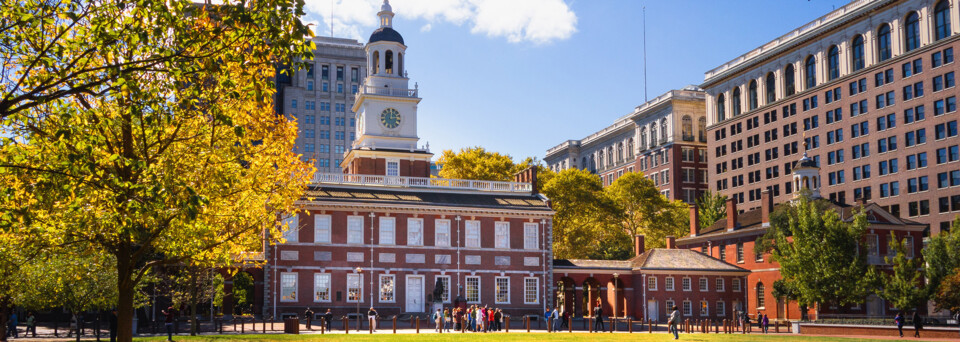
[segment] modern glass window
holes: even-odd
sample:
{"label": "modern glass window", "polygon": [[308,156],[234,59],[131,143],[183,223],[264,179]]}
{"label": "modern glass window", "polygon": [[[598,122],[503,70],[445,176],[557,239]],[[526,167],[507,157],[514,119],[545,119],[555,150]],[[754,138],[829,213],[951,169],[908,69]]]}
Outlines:
{"label": "modern glass window", "polygon": [[919,17],[916,12],[912,12],[906,16],[904,27],[904,42],[905,51],[911,51],[919,47],[920,42],[919,37]]}
{"label": "modern glass window", "polygon": [[851,52],[852,52],[851,60],[852,64],[853,71],[859,71],[865,67],[864,42],[862,35],[858,35],[853,39]]}
{"label": "modern glass window", "polygon": [[423,218],[408,218],[407,223],[407,245],[412,246],[424,246],[423,237],[424,233],[423,224]]}
{"label": "modern glass window", "polygon": [[495,222],[495,248],[506,249],[504,248],[509,248],[509,222]]}
{"label": "modern glass window", "polygon": [[795,69],[793,64],[788,64],[784,70],[785,96],[789,96],[795,94],[796,90],[795,79]]}
{"label": "modern glass window", "polygon": [[769,72],[766,77],[765,87],[766,99],[767,104],[775,102],[776,98],[776,77],[773,72]]}
{"label": "modern glass window", "polygon": [[[717,118],[719,122],[725,120],[725,98],[724,94],[719,94],[717,97]],[[655,134],[656,133],[652,133],[651,139],[656,139]],[[651,142],[651,148],[656,143]]]}
{"label": "modern glass window", "polygon": [[938,40],[951,36],[950,14],[949,9],[949,1],[943,0],[936,4],[934,11],[935,31],[935,39]]}
{"label": "modern glass window", "polygon": [[466,221],[465,226],[465,235],[466,237],[465,246],[469,248],[479,248],[481,244],[480,229],[480,221]]}
{"label": "modern glass window", "polygon": [[532,277],[524,278],[524,304],[537,304],[539,299],[539,278]]}
{"label": "modern glass window", "polygon": [[524,249],[537,249],[539,244],[538,233],[538,223],[524,223]]}
{"label": "modern glass window", "polygon": [[379,217],[379,244],[384,245],[396,245],[396,217]]}
{"label": "modern glass window", "polygon": [[479,289],[480,287],[480,276],[465,276],[465,282],[466,286],[465,287],[466,299],[468,303],[479,303],[481,298]]}
{"label": "modern glass window", "polygon": [[396,275],[392,274],[380,274],[379,277],[379,301],[382,303],[392,303],[396,301],[395,294],[395,279]]}
{"label": "modern glass window", "polygon": [[364,218],[361,216],[349,216],[348,218],[347,227],[348,231],[347,242],[349,244],[363,244],[363,222]]}
{"label": "modern glass window", "polygon": [[315,231],[315,243],[331,243],[331,215],[315,215],[315,225],[314,223]]}
{"label": "modern glass window", "polygon": [[450,247],[450,229],[451,221],[447,219],[439,219],[435,221],[435,246],[440,247]]}
{"label": "modern glass window", "polygon": [[839,49],[835,44],[828,49],[827,63],[828,61],[828,80],[833,80],[839,77],[840,72],[839,69]]}
{"label": "modern glass window", "polygon": [[280,276],[280,296],[281,294],[280,302],[296,302],[298,297],[297,296],[297,282],[298,274],[295,272],[283,272]]}
{"label": "modern glass window", "polygon": [[314,302],[330,302],[331,300],[330,291],[331,273],[315,273],[314,278]]}
{"label": "modern glass window", "polygon": [[495,277],[495,304],[510,304],[510,277]]}
{"label": "modern glass window", "polygon": [[891,35],[890,27],[888,24],[884,24],[877,30],[877,41],[878,61],[884,61],[890,59],[892,56],[891,39],[890,35]]}
{"label": "modern glass window", "polygon": [[804,74],[805,80],[805,89],[813,89],[816,85],[816,59],[813,55],[806,57],[805,64]]}
{"label": "modern glass window", "polygon": [[756,109],[758,106],[758,88],[756,80],[751,80],[748,87],[749,105],[750,110]]}

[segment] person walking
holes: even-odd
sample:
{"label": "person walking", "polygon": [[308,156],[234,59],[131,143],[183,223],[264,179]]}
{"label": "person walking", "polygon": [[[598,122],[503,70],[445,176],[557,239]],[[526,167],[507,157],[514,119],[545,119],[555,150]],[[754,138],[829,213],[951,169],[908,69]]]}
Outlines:
{"label": "person walking", "polygon": [[443,314],[440,308],[438,308],[433,314],[431,318],[434,321],[435,325],[435,332],[442,332],[442,326]]}
{"label": "person walking", "polygon": [[561,317],[559,311],[557,307],[554,307],[554,308],[551,314],[551,318],[553,321],[553,332],[556,332],[560,330],[561,322]]}
{"label": "person walking", "polygon": [[564,311],[561,315],[561,324],[560,328],[561,330],[570,328],[569,327],[569,322],[570,312],[568,311]]}
{"label": "person walking", "polygon": [[306,325],[306,330],[311,330],[312,320],[314,316],[314,312],[308,307],[304,313]]}
{"label": "person walking", "polygon": [[172,339],[174,319],[174,309],[171,305],[165,310],[161,310],[161,313],[165,316],[164,323],[168,337],[168,341],[173,341]]}
{"label": "person walking", "polygon": [[442,322],[444,329],[448,332],[450,332],[450,328],[452,325],[452,318],[449,309],[444,309],[443,311],[443,315]]}
{"label": "person walking", "polygon": [[903,335],[903,331],[904,319],[902,312],[898,312],[894,319],[896,325],[898,329],[899,335],[902,339]]}
{"label": "person walking", "polygon": [[17,327],[19,323],[18,320],[18,315],[15,309],[13,309],[11,314],[8,318],[8,335],[14,338],[19,338]]}
{"label": "person walking", "polygon": [[923,328],[923,323],[922,318],[918,311],[915,311],[912,318],[913,318],[913,322],[915,331],[915,333],[914,337],[919,338],[920,336],[920,332]]}
{"label": "person walking", "polygon": [[486,313],[487,315],[487,330],[491,332],[496,331],[495,320],[495,312],[493,308],[488,308]]}
{"label": "person walking", "polygon": [[332,331],[332,325],[333,315],[331,309],[328,308],[328,309],[324,315],[323,314],[324,323],[326,326],[326,330],[328,331]]}
{"label": "person walking", "polygon": [[32,312],[28,312],[28,314],[25,321],[26,327],[25,336],[32,333],[32,337],[36,337],[36,320],[34,315]]}
{"label": "person walking", "polygon": [[108,318],[109,322],[109,334],[111,342],[116,342],[117,337],[118,333],[117,331],[118,327],[117,309],[113,309],[110,314]]}
{"label": "person walking", "polygon": [[599,301],[598,301],[597,305],[594,309],[594,315],[596,320],[595,324],[594,329],[597,332],[603,332],[605,329],[603,318],[603,312],[602,307]]}
{"label": "person walking", "polygon": [[377,320],[378,314],[376,310],[372,307],[368,310],[368,318],[370,326],[373,332],[376,332],[377,326]]}
{"label": "person walking", "polygon": [[960,310],[957,310],[959,311],[955,314],[954,319],[957,323],[958,324],[958,328],[960,328]]}
{"label": "person walking", "polygon": [[769,319],[767,315],[765,313],[763,316],[761,326],[762,324],[762,330],[764,334],[767,334],[768,332],[769,323]]}
{"label": "person walking", "polygon": [[672,310],[668,319],[668,334],[673,333],[675,340],[678,339],[677,325],[679,324],[680,316],[677,306],[673,305]]}
{"label": "person walking", "polygon": [[499,331],[503,330],[503,321],[504,319],[502,309],[498,308],[496,310],[495,316],[496,315],[495,321],[497,326],[497,331]]}

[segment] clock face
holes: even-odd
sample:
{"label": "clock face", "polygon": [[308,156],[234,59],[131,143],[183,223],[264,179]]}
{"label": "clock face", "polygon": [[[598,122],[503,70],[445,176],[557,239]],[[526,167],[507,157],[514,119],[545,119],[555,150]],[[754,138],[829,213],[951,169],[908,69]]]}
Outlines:
{"label": "clock face", "polygon": [[393,129],[399,126],[401,122],[401,115],[396,109],[392,108],[388,108],[381,112],[380,118],[381,124],[385,127],[389,129]]}

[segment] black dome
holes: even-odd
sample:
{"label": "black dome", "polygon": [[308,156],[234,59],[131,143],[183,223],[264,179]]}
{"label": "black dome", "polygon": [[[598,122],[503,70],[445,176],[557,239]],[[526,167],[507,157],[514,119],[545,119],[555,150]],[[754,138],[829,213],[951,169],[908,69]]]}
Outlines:
{"label": "black dome", "polygon": [[389,27],[381,27],[373,32],[369,38],[367,43],[372,43],[380,41],[388,41],[397,42],[404,45],[403,39],[399,32]]}
{"label": "black dome", "polygon": [[802,158],[795,164],[794,168],[818,168],[816,161],[812,159],[805,157],[803,158]]}

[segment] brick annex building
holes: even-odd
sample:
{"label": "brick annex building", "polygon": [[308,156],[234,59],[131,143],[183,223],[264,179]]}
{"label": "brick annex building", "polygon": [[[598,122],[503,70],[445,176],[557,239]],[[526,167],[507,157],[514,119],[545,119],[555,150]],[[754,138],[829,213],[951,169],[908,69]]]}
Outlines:
{"label": "brick annex building", "polygon": [[956,74],[960,67],[954,60],[960,49],[960,9],[956,0],[903,0],[895,1],[854,1],[706,73],[702,88],[706,91],[711,189],[736,200],[739,209],[759,208],[764,190],[769,190],[775,204],[789,200],[796,188],[790,181],[791,164],[804,151],[822,168],[822,195],[839,203],[852,203],[859,198],[874,202],[894,215],[930,225],[930,236],[947,229],[960,208],[960,153],[958,127]]}

